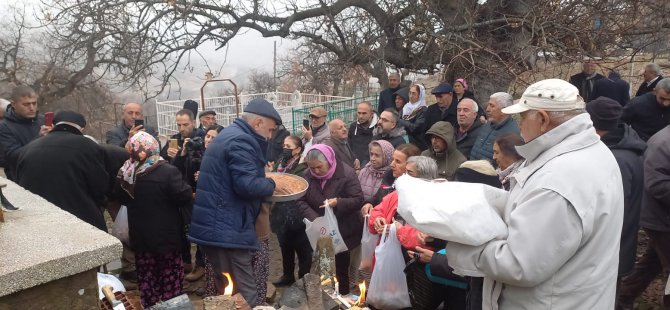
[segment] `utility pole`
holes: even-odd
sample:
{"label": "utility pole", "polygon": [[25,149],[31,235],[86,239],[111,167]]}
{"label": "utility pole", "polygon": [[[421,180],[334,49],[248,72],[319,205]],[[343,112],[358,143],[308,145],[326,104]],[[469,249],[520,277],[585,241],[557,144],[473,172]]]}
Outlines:
{"label": "utility pole", "polygon": [[274,42],[274,49],[273,72],[273,88],[276,93],[277,91],[277,48],[276,39]]}

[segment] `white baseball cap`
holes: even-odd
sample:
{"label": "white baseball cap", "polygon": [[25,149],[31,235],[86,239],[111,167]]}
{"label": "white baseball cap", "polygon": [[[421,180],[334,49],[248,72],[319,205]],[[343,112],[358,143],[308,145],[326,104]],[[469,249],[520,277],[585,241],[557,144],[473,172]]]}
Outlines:
{"label": "white baseball cap", "polygon": [[529,86],[525,91],[517,103],[508,107],[501,109],[504,114],[516,114],[531,110],[560,111],[568,111],[578,109],[584,109],[585,103],[578,90],[575,86],[566,81],[559,79],[547,79],[535,83]]}

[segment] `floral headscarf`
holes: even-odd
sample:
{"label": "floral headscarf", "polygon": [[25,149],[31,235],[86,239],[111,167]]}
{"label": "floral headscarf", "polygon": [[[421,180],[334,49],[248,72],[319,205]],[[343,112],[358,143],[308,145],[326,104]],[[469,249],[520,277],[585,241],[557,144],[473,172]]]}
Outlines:
{"label": "floral headscarf", "polygon": [[369,145],[369,149],[373,146],[378,146],[382,149],[383,162],[382,167],[376,170],[369,161],[359,174],[358,178],[360,182],[363,191],[364,197],[366,201],[372,198],[380,187],[384,173],[389,170],[394,150],[392,144],[384,140],[374,140]]}
{"label": "floral headscarf", "polygon": [[130,196],[134,198],[134,188],[137,175],[146,172],[149,168],[163,160],[160,156],[160,147],[158,142],[152,135],[143,131],[142,130],[129,139],[125,147],[130,152],[130,157],[123,165],[118,172],[117,177],[121,182],[122,187]]}

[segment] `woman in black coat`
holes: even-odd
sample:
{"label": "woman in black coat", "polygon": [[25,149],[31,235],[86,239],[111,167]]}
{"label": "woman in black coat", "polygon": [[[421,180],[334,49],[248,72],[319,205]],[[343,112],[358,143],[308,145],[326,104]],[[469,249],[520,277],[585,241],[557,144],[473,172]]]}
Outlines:
{"label": "woman in black coat", "polygon": [[[295,268],[295,257],[297,254],[298,260],[298,277],[302,278],[306,273],[310,272],[312,255],[312,250],[305,231],[305,225],[302,220],[302,217],[296,201],[275,203],[270,212],[270,225],[271,229],[277,236],[282,256],[283,275],[277,280],[272,283],[276,286],[286,286],[295,282],[294,272]],[[304,175],[307,165],[301,161],[301,154],[305,151],[301,138],[296,136],[287,136],[283,142],[283,149],[275,168],[274,171],[280,173],[286,173],[300,176]]]}
{"label": "woman in black coat", "polygon": [[192,189],[183,179],[179,170],[162,159],[159,155],[159,143],[147,132],[140,132],[130,138],[126,146],[130,153],[130,157],[119,171],[118,178],[122,189],[121,202],[127,206],[130,244],[135,253],[138,284],[142,305],[147,308],[161,301],[167,300],[182,294],[182,283],[184,279],[184,269],[181,251],[185,241],[184,226],[181,209],[187,207],[192,198]]}
{"label": "woman in black coat", "polygon": [[339,284],[339,292],[343,295],[350,294],[349,279],[350,252],[361,245],[363,218],[360,212],[360,207],[365,199],[358,179],[353,169],[346,165],[337,165],[334,152],[331,147],[319,143],[308,150],[305,159],[309,169],[305,176],[309,184],[306,194],[298,203],[303,216],[311,221],[325,214],[324,203],[327,200],[337,218],[339,231],[346,245],[349,250],[340,253],[335,256],[336,274]]}

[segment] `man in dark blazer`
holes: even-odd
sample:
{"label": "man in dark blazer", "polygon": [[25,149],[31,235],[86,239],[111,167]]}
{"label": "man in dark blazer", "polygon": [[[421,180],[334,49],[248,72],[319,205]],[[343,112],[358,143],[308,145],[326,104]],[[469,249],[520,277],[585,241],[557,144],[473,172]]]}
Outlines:
{"label": "man in dark blazer", "polygon": [[571,76],[569,82],[578,88],[580,96],[586,100],[590,97],[595,81],[604,78],[604,76],[596,72],[596,64],[588,60],[583,63],[583,70],[579,73]]}
{"label": "man in dark blazer", "polygon": [[639,87],[635,95],[637,97],[645,94],[649,92],[653,91],[659,81],[663,79],[661,72],[660,66],[654,63],[646,64],[643,75],[644,81]]}

